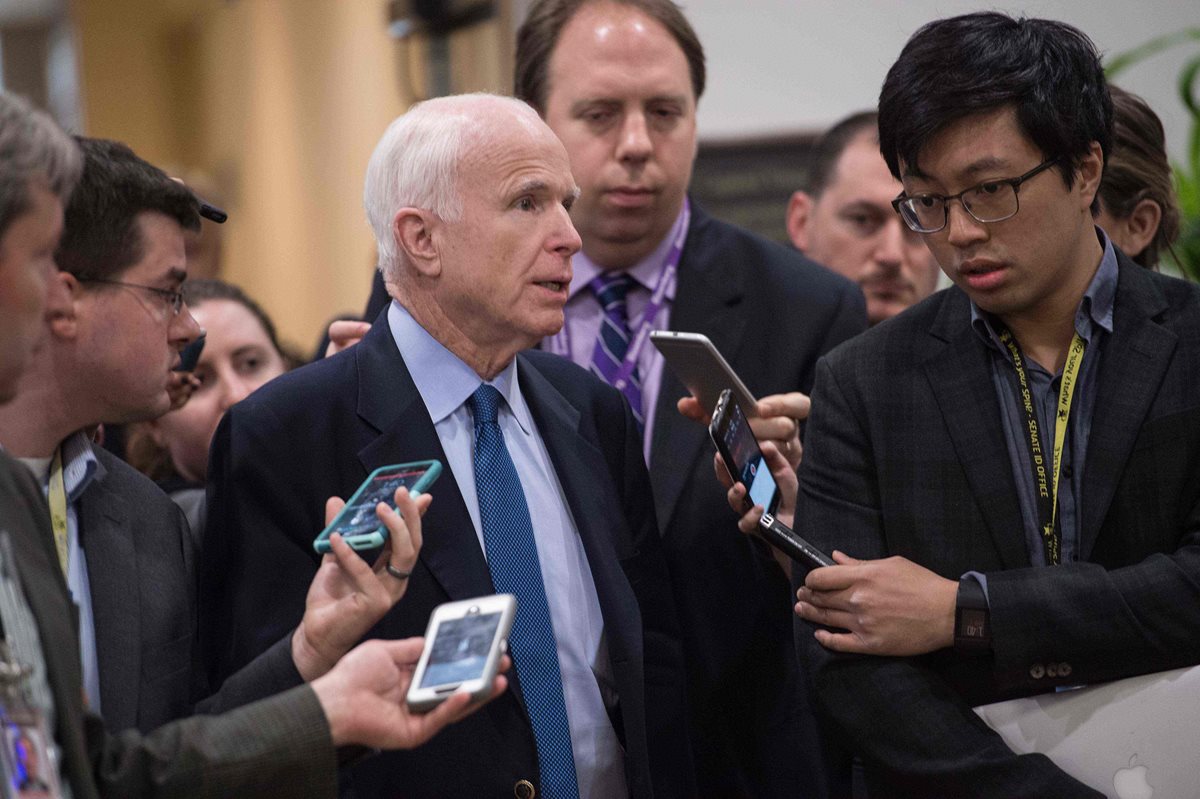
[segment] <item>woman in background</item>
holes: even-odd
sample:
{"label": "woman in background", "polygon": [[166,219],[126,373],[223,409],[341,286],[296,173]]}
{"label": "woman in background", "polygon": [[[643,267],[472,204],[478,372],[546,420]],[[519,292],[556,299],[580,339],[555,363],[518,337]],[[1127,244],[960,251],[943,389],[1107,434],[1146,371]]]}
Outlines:
{"label": "woman in background", "polygon": [[234,286],[219,280],[198,280],[186,282],[182,290],[189,309],[207,336],[193,375],[198,385],[185,405],[158,418],[135,426],[130,432],[129,462],[156,482],[179,504],[197,538],[204,526],[205,480],[209,449],[215,430],[226,409],[287,369],[272,322],[259,305]]}
{"label": "woman in background", "polygon": [[1160,119],[1140,97],[1110,84],[1114,107],[1114,132],[1112,150],[1108,157],[1099,191],[1100,209],[1094,220],[1109,236],[1115,246],[1144,267],[1156,269],[1162,250],[1169,250],[1179,234],[1180,215],[1173,185],[1171,168],[1166,154],[1164,130]]}

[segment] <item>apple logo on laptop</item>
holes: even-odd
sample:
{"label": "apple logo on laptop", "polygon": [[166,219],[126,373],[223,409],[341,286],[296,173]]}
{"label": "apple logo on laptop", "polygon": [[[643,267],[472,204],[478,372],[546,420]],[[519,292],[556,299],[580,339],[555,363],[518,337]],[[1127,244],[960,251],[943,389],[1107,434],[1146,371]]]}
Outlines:
{"label": "apple logo on laptop", "polygon": [[1136,765],[1137,756],[1135,753],[1130,759],[1128,768],[1119,769],[1113,776],[1113,785],[1118,799],[1151,799],[1154,791],[1152,787],[1148,782],[1148,767],[1144,765]]}

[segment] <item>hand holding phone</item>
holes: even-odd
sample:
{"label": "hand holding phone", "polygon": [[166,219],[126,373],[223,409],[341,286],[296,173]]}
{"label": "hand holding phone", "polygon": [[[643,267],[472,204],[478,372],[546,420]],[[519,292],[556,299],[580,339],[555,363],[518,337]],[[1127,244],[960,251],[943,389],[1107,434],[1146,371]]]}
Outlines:
{"label": "hand holding phone", "polygon": [[728,390],[720,396],[710,429],[710,434],[733,482],[741,483],[747,490],[744,509],[748,510],[756,505],[764,508],[764,513],[758,523],[757,531],[759,535],[802,567],[809,569],[834,564],[830,558],[775,518],[773,514],[780,501],[780,492],[747,421],[738,404]]}
{"label": "hand holding phone", "polygon": [[[434,498],[429,494],[413,497],[399,489],[392,497],[397,509],[379,508],[377,517],[387,526],[388,536],[372,564],[337,536],[327,538],[331,551],[324,556],[307,592],[303,616],[291,637],[293,665],[307,682],[326,672],[402,599],[408,588],[422,544],[422,517]],[[345,504],[339,498],[331,497],[326,501],[325,520],[332,523]]]}
{"label": "hand holding phone", "polygon": [[516,597],[510,594],[498,594],[442,604],[434,609],[425,634],[426,646],[418,662],[406,698],[408,707],[415,712],[427,712],[455,693],[463,692],[471,694],[473,702],[486,698],[489,694],[502,656],[507,650],[507,640],[516,613]]}
{"label": "hand holding phone", "polygon": [[442,464],[436,459],[381,467],[368,476],[329,525],[318,535],[313,544],[315,551],[322,554],[330,551],[329,537],[334,533],[340,534],[347,544],[357,550],[370,550],[383,545],[387,531],[378,518],[375,509],[380,502],[391,505],[397,488],[405,487],[413,497],[426,490],[442,472]]}
{"label": "hand holding phone", "polygon": [[740,404],[734,399],[730,390],[726,389],[719,396],[709,429],[710,436],[722,458],[731,480],[744,485],[747,490],[745,511],[756,505],[762,506],[766,512],[773,512],[779,501],[779,492],[774,478],[771,474]]}

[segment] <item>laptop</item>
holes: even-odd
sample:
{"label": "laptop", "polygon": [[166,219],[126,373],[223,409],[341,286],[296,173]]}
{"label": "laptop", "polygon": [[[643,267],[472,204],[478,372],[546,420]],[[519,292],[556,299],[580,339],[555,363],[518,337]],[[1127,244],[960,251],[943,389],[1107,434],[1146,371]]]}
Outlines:
{"label": "laptop", "polygon": [[1200,665],[1124,679],[1073,690],[1006,701],[974,708],[979,716],[1019,754],[1040,752],[1073,777],[1114,799],[1200,799]]}

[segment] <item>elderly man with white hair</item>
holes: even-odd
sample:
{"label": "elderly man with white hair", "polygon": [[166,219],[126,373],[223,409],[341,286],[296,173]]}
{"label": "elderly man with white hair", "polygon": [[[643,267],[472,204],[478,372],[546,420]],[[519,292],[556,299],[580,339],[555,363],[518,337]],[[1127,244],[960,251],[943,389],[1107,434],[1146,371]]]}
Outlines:
{"label": "elderly man with white hair", "polygon": [[621,394],[563,358],[526,349],[561,328],[573,256],[581,243],[567,213],[578,192],[563,145],[527,105],[505,97],[472,95],[427,100],[398,118],[384,134],[368,166],[364,199],[392,300],[360,345],[278,379],[229,411],[213,441],[201,624],[210,678],[221,679],[296,624],[317,562],[309,539],[295,533],[323,519],[323,497],[348,495],[375,467],[436,458],[447,466],[424,524],[424,546],[405,598],[372,632],[382,638],[419,634],[436,604],[503,590],[518,595],[518,611],[510,642],[513,690],[423,748],[362,762],[344,776],[354,796],[561,797],[685,796],[694,793],[685,724],[682,652],[637,425]]}

